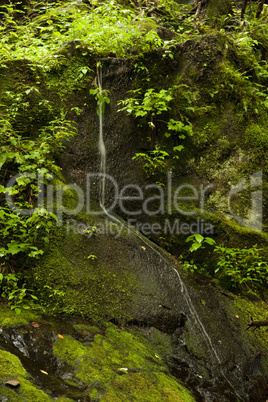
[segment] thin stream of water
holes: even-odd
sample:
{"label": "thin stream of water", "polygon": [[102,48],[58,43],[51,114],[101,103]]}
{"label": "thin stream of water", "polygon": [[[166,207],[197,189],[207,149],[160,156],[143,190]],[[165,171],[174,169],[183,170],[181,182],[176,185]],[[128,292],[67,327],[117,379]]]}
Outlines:
{"label": "thin stream of water", "polygon": [[[105,208],[105,186],[106,164],[106,150],[103,135],[103,104],[99,103],[99,137],[100,167],[101,178],[100,185],[99,201],[102,209],[106,216],[129,231],[130,231],[151,249],[155,253],[159,256],[161,261],[162,261],[174,271],[180,283],[181,290],[189,310],[193,318],[195,325],[199,327],[203,336],[203,337],[216,361],[220,367],[220,371],[222,375],[234,391],[238,398],[243,401],[244,399],[240,396],[223,371],[221,360],[203,324],[200,319],[198,314],[192,302],[190,295],[179,273],[175,267],[173,267],[171,262],[161,253],[132,226],[121,221],[117,218],[111,215]],[[102,70],[100,66],[97,69],[98,86],[101,92],[102,88]]]}
{"label": "thin stream of water", "polygon": [[[103,136],[103,102],[100,102],[99,107],[99,150],[101,159],[100,162],[100,173],[102,173],[103,174],[100,180],[99,199],[101,208],[106,211],[105,212],[107,215],[107,211],[105,209],[105,185],[106,163],[106,150],[104,141]],[[102,72],[101,67],[98,67],[97,70],[98,86],[100,93],[102,90]]]}

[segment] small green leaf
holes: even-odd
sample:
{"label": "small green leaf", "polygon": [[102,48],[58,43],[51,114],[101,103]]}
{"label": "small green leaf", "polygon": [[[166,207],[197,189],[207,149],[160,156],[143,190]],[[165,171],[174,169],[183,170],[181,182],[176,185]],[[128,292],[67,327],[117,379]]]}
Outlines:
{"label": "small green leaf", "polygon": [[189,251],[192,252],[198,250],[201,246],[201,244],[199,243],[193,243],[190,248]]}

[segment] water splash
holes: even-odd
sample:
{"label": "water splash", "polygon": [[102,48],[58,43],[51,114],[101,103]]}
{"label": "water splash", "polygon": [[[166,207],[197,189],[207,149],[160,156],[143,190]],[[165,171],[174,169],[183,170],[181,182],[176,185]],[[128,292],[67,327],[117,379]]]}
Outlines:
{"label": "water splash", "polygon": [[[195,324],[199,329],[203,336],[203,338],[211,352],[212,355],[219,366],[219,369],[223,377],[234,391],[239,400],[244,401],[244,398],[240,396],[235,388],[226,376],[222,368],[222,363],[217,351],[216,350],[194,306],[188,291],[179,273],[168,258],[158,251],[156,247],[152,244],[135,228],[128,223],[123,222],[108,212],[105,207],[105,188],[106,166],[106,149],[103,136],[103,105],[101,101],[99,104],[99,137],[100,167],[101,176],[99,198],[100,206],[107,217],[118,224],[123,226],[126,230],[130,232],[140,239],[144,243],[156,254],[160,257],[160,261],[164,262],[164,264],[172,269],[179,281],[182,294]],[[97,74],[99,91],[102,91],[102,70],[101,66],[97,66]]]}

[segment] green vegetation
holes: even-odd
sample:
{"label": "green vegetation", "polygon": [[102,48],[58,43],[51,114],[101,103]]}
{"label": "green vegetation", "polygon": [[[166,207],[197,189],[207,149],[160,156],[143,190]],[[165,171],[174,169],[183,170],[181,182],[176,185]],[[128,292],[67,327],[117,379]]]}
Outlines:
{"label": "green vegetation", "polygon": [[[16,19],[16,9],[11,5],[2,6],[2,15],[3,21],[1,30],[2,34],[0,59],[3,64],[9,59],[27,59],[33,62],[41,63],[45,61],[48,68],[50,63],[61,62],[61,55],[58,50],[71,41],[79,41],[79,45],[96,56],[106,57],[111,52],[116,52],[118,57],[127,57],[132,53],[139,54],[161,46],[162,42],[155,31],[156,23],[150,18],[143,16],[141,12],[137,14],[129,8],[124,7],[113,1],[102,3],[95,3],[91,6],[65,1],[46,4],[36,4],[32,10],[27,10],[22,19]],[[27,33],[24,29],[27,24]]]}
{"label": "green vegetation", "polygon": [[[59,166],[62,152],[68,141],[87,126],[92,136],[82,143],[84,154],[90,159],[95,151],[94,136],[98,120],[94,113],[106,107],[109,134],[116,128],[115,142],[130,123],[135,135],[132,158],[140,180],[147,177],[142,184],[145,188],[151,178],[164,188],[168,172],[172,172],[172,191],[182,178],[199,188],[213,182],[216,191],[205,194],[204,205],[198,208],[194,199],[177,203],[185,213],[195,210],[197,214],[187,215],[188,222],[202,215],[205,208],[216,229],[215,240],[197,233],[189,237],[172,234],[162,239],[168,250],[179,255],[184,247],[190,248],[182,259],[183,267],[195,275],[204,274],[234,292],[249,296],[254,299],[267,297],[268,264],[267,259],[267,234],[240,227],[228,213],[227,196],[232,186],[258,170],[268,174],[268,63],[268,23],[267,6],[256,19],[257,4],[247,9],[241,22],[240,10],[229,0],[218,2],[210,0],[208,9],[194,15],[190,6],[183,6],[172,0],[135,3],[131,0],[79,2],[69,1],[46,1],[34,2],[29,0],[26,5],[13,2],[0,6],[0,320],[0,326],[20,326],[37,319],[35,313],[70,314],[96,319],[96,326],[76,323],[73,327],[78,339],[65,334],[54,341],[53,352],[62,365],[68,364],[75,374],[76,380],[68,380],[71,385],[85,385],[85,396],[94,401],[193,401],[192,394],[170,375],[166,362],[177,359],[189,368],[189,382],[206,386],[210,379],[210,362],[206,346],[197,330],[191,330],[192,321],[181,314],[181,321],[165,300],[158,301],[158,290],[166,289],[171,276],[150,279],[159,258],[132,234],[113,222],[115,237],[99,231],[97,223],[106,224],[103,216],[89,217],[84,211],[72,216],[84,230],[80,232],[69,228],[68,208],[75,210],[78,196],[66,186]],[[35,386],[17,358],[9,353],[0,350],[0,394],[8,401],[52,401],[51,397]],[[117,95],[119,114],[113,96],[117,90],[116,79],[107,90],[101,87],[97,77],[102,64],[117,68],[125,81]],[[251,209],[251,187],[232,200],[233,211],[247,218]],[[265,308],[256,306],[250,299],[236,301],[238,309],[246,307],[246,314],[265,317]],[[127,332],[119,327],[136,320],[142,318],[140,332]],[[193,300],[206,315],[206,301],[198,296],[206,291],[193,289]],[[16,391],[3,385],[10,378],[19,380],[21,385]],[[191,377],[199,365],[205,367],[203,380]],[[99,324],[103,319],[117,321],[118,328],[110,324],[104,328]],[[175,336],[182,346],[178,353],[171,341]],[[55,212],[55,204],[62,201],[59,222]],[[267,208],[267,184],[263,185],[263,201]],[[164,221],[167,211],[161,211],[155,219]],[[219,343],[216,328],[210,346]],[[75,161],[74,171],[84,170],[79,161]],[[168,218],[177,219],[178,213],[168,210]],[[61,199],[49,198],[56,188]],[[165,328],[170,335],[161,333],[153,325]],[[119,151],[124,159],[125,144],[120,143]],[[111,170],[117,163],[117,154],[112,157]],[[218,324],[205,319],[208,328]],[[268,221],[264,211],[264,230]],[[187,292],[181,292],[188,304]],[[227,311],[224,304],[219,316]],[[182,194],[188,197],[187,185]],[[79,342],[85,334],[87,342]]]}
{"label": "green vegetation", "polygon": [[[51,398],[41,390],[31,383],[29,375],[23,367],[20,361],[17,357],[6,351],[0,350],[0,358],[1,372],[0,377],[1,381],[0,388],[0,393],[3,398],[11,402],[16,402],[33,401],[37,400],[41,402],[50,402],[54,399]],[[20,386],[18,390],[11,389],[2,384],[2,381],[6,381],[11,380],[9,379],[20,381]]]}
{"label": "green vegetation", "polygon": [[28,86],[19,82],[12,91],[4,91],[1,96],[0,115],[1,137],[0,178],[1,176],[0,194],[6,194],[6,202],[1,198],[0,223],[0,231],[2,239],[0,246],[0,261],[9,268],[11,256],[25,252],[29,257],[34,258],[42,254],[45,246],[48,242],[48,234],[56,219],[55,215],[46,208],[38,193],[41,185],[48,184],[52,177],[60,171],[53,157],[56,150],[63,146],[63,140],[75,134],[75,128],[70,121],[66,120],[63,115],[56,116],[57,111],[53,110],[50,100],[44,99],[38,88]]}
{"label": "green vegetation", "polygon": [[247,293],[252,294],[264,293],[267,287],[268,275],[268,264],[261,255],[264,249],[259,249],[255,247],[247,249],[226,248],[217,246],[214,251],[219,255],[215,272],[215,274],[219,273],[220,277],[228,277],[231,283],[232,289],[243,289],[247,291]]}
{"label": "green vegetation", "polygon": [[[212,251],[217,254],[216,259],[214,259],[210,265],[216,266],[212,274],[215,278],[219,278],[223,284],[233,291],[241,290],[248,294],[266,296],[268,277],[268,264],[263,253],[265,249],[260,249],[255,246],[251,248],[234,248],[219,246],[217,246],[215,240],[209,237],[205,237],[199,234],[190,235],[186,240],[186,242],[192,242],[189,251],[196,254],[197,250],[205,249],[210,256]],[[184,268],[193,272],[197,272],[207,274],[207,269],[205,265],[199,265],[195,256],[190,262],[183,258],[183,264]],[[212,246],[209,251],[206,245]],[[211,268],[209,273],[211,274]]]}
{"label": "green vegetation", "polygon": [[7,299],[12,309],[16,310],[15,311],[17,315],[21,313],[21,307],[24,309],[29,309],[33,307],[34,301],[38,300],[36,296],[32,294],[33,290],[25,288],[25,284],[24,283],[20,289],[18,282],[19,282],[19,276],[11,273],[5,275],[0,272],[0,283],[2,294],[1,292],[1,297]]}
{"label": "green vegetation", "polygon": [[[121,330],[109,323],[105,331],[105,335],[97,334],[90,346],[86,346],[69,336],[57,339],[53,346],[54,354],[63,361],[68,363],[75,368],[75,376],[86,385],[89,391],[91,397],[100,397],[99,401],[111,401],[118,402],[124,400],[150,401],[156,401],[160,402],[164,399],[171,402],[175,400],[185,402],[194,400],[187,389],[178,384],[173,378],[169,376],[157,347],[151,344],[142,337],[140,335]],[[167,341],[158,333],[162,343]]]}
{"label": "green vegetation", "polygon": [[[242,162],[239,166],[241,177],[261,164],[267,173],[268,69],[267,61],[268,47],[267,8],[263,8],[256,19],[257,5],[247,8],[241,25],[240,8],[230,7],[230,1],[222,2],[215,12],[215,2],[211,0],[206,14],[202,12],[198,18],[188,13],[190,6],[179,5],[174,0],[162,0],[158,3],[135,5],[132,1],[79,3],[69,1],[30,3],[26,6],[11,3],[1,6],[0,73],[1,92],[0,99],[1,152],[0,161],[0,234],[1,294],[8,299],[11,306],[18,312],[25,306],[31,306],[38,292],[21,271],[26,269],[45,252],[57,220],[52,205],[46,205],[38,191],[38,181],[44,184],[55,183],[60,175],[57,159],[58,151],[63,148],[66,140],[75,135],[78,119],[88,106],[88,93],[95,97],[98,107],[110,104],[110,94],[108,90],[97,87],[94,68],[101,68],[99,58],[114,57],[132,58],[132,88],[128,97],[119,102],[120,111],[135,118],[141,133],[141,141],[147,141],[146,149],[136,153],[132,158],[140,161],[148,178],[152,178],[163,186],[163,178],[170,169],[179,170],[183,164],[191,172],[195,166],[195,172],[206,180],[217,180],[221,189],[211,196],[207,204],[210,209],[220,209],[224,214],[227,208],[222,199],[237,174],[237,169],[230,167],[247,158],[249,164]],[[55,290],[51,283],[47,283],[41,300],[51,299],[59,309],[66,289]],[[237,212],[244,211],[248,195],[234,205]],[[160,52],[163,65],[157,67],[152,56],[154,51]],[[233,151],[234,155],[229,165],[223,161],[225,154]],[[95,261],[95,249],[88,252],[88,260]],[[259,269],[257,276],[263,285],[265,280]],[[233,281],[239,289],[242,278]],[[173,61],[178,68],[170,68]],[[150,51],[148,60],[143,56]],[[207,153],[206,146],[213,150]],[[185,57],[178,57],[181,51]],[[255,151],[249,157],[253,146]],[[161,86],[165,79],[165,89]],[[79,91],[79,102],[76,96]]]}
{"label": "green vegetation", "polygon": [[29,321],[36,321],[38,318],[38,314],[30,309],[22,309],[21,313],[19,315],[15,313],[14,309],[12,310],[6,305],[1,304],[0,307],[0,326],[5,327],[25,325],[29,323]]}
{"label": "green vegetation", "polygon": [[[109,236],[96,234],[93,238],[73,233],[67,233],[66,225],[54,229],[50,247],[43,258],[38,260],[31,270],[30,282],[34,284],[34,288],[38,297],[38,303],[45,308],[47,312],[54,314],[64,313],[80,315],[98,320],[102,318],[111,319],[115,317],[119,320],[130,319],[130,307],[133,300],[133,292],[137,285],[138,280],[130,271],[127,258],[128,248],[126,244]],[[90,253],[94,246],[94,254]],[[94,216],[95,224],[98,220]]]}
{"label": "green vegetation", "polygon": [[[144,169],[148,178],[156,176],[161,178],[173,165],[170,161],[170,155],[174,159],[179,159],[178,153],[182,151],[184,147],[181,143],[181,140],[185,139],[186,135],[191,136],[193,133],[191,124],[185,116],[180,115],[181,120],[176,120],[169,118],[167,122],[163,120],[167,116],[167,112],[171,109],[170,105],[174,97],[177,90],[188,86],[184,85],[180,85],[166,90],[162,89],[158,92],[151,88],[145,91],[142,96],[142,89],[137,89],[130,92],[136,97],[119,101],[119,106],[124,106],[117,111],[120,112],[125,111],[129,115],[133,115],[138,121],[138,126],[142,126],[147,123],[149,127],[150,131],[146,140],[156,142],[155,149],[146,153],[136,153],[133,159],[141,160]],[[171,137],[174,144],[169,152],[167,152],[168,146],[161,150],[161,139],[157,138],[157,132],[167,130],[164,134],[165,139]],[[185,88],[185,97],[187,92]],[[169,158],[169,163],[166,162]]]}

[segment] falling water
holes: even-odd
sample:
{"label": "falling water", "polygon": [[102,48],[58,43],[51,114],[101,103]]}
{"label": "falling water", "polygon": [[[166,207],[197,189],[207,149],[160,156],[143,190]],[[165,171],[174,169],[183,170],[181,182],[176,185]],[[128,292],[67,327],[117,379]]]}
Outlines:
{"label": "falling water", "polygon": [[[105,209],[105,186],[106,164],[106,150],[103,138],[103,102],[99,102],[99,141],[100,163],[100,172],[102,175],[100,179],[99,199],[101,208],[107,213]],[[102,70],[101,66],[98,66],[97,69],[98,87],[101,94],[102,91]]]}
{"label": "falling water", "polygon": [[[100,205],[106,216],[118,224],[121,225],[130,231],[151,249],[156,254],[160,257],[160,260],[172,268],[178,279],[180,284],[181,292],[183,296],[194,321],[195,325],[199,327],[205,341],[212,352],[217,363],[221,366],[222,365],[221,360],[203,324],[200,319],[198,314],[192,302],[190,295],[179,273],[167,258],[161,253],[145,238],[132,226],[121,221],[117,218],[111,215],[105,208],[105,186],[106,164],[106,150],[103,135],[103,105],[101,101],[99,105],[99,137],[100,167],[100,172],[101,176],[99,198]],[[100,91],[102,91],[102,70],[100,66],[97,69],[98,86]],[[240,400],[243,400],[229,380],[226,376],[221,367],[220,367],[220,371],[223,376]]]}

